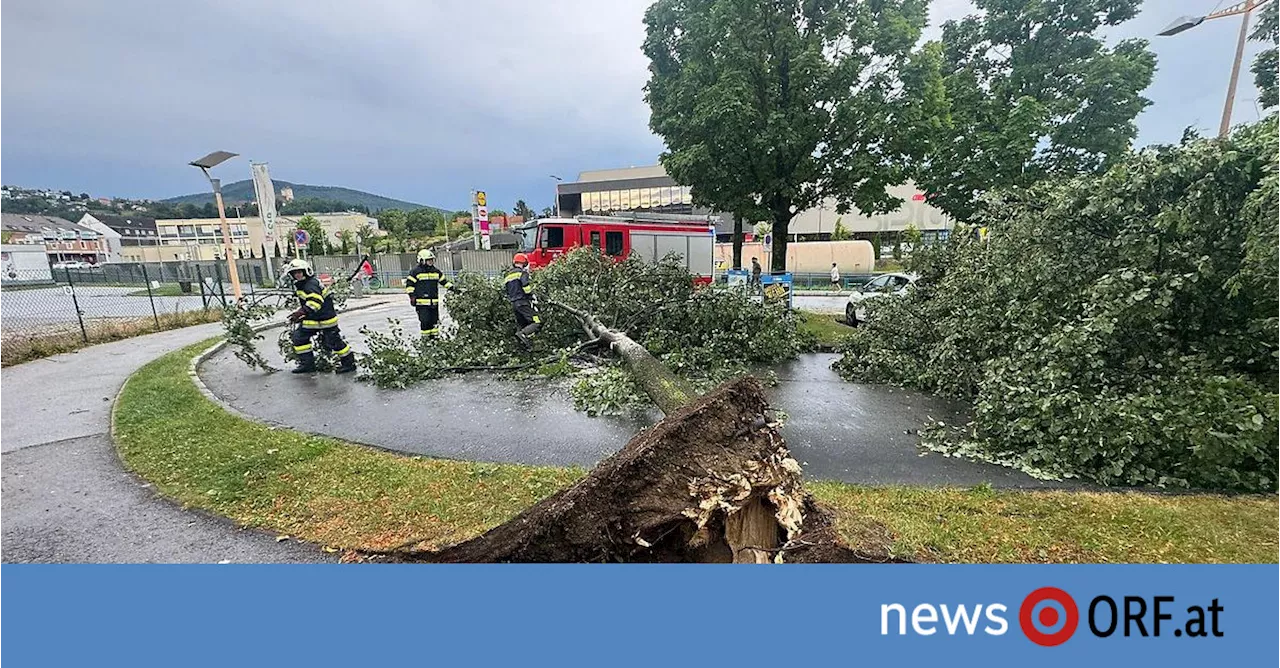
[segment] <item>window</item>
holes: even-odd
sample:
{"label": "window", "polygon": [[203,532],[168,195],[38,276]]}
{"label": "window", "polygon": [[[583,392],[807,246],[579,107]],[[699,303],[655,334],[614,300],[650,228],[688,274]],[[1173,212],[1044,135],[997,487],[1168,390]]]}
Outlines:
{"label": "window", "polygon": [[632,202],[631,190],[624,190],[620,191],[620,203],[618,208],[621,210],[626,210],[631,209],[633,205]]}
{"label": "window", "polygon": [[601,239],[599,231],[591,231],[590,234],[590,246],[599,248],[601,246],[600,241]]}
{"label": "window", "polygon": [[564,245],[564,227],[559,227],[548,226],[542,228],[540,239],[540,248],[562,248]]}
{"label": "window", "polygon": [[883,290],[886,288],[891,277],[886,275],[875,278],[864,285],[863,292],[878,292]]}
{"label": "window", "polygon": [[682,186],[684,187],[680,187],[680,204],[692,204],[691,188],[687,186]]}
{"label": "window", "polygon": [[187,225],[179,225],[178,228],[178,234],[181,236],[196,236],[196,230],[195,226]]}
{"label": "window", "polygon": [[631,208],[640,208],[640,189],[631,189],[630,192],[631,204]]}
{"label": "window", "polygon": [[609,201],[606,210],[609,211],[617,211],[620,207],[620,192],[615,190],[609,192]]}
{"label": "window", "polygon": [[640,190],[639,207],[648,209],[652,206],[653,200],[652,194],[654,189],[644,188]]}
{"label": "window", "polygon": [[624,250],[623,235],[622,231],[607,231],[605,235],[605,253],[610,256],[621,256]]}

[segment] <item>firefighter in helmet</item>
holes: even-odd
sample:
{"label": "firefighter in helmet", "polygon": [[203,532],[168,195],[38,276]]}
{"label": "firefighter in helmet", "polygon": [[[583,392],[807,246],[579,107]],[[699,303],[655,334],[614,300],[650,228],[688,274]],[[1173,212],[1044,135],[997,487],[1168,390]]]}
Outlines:
{"label": "firefighter in helmet", "polygon": [[439,333],[440,288],[450,287],[450,282],[443,272],[434,265],[435,255],[431,249],[419,250],[417,257],[418,263],[405,278],[405,290],[408,294],[410,302],[416,310],[420,325],[420,332],[423,337],[436,337]]}
{"label": "firefighter in helmet", "polygon": [[506,275],[504,283],[506,295],[513,307],[517,325],[517,336],[527,347],[529,338],[541,328],[542,320],[534,305],[534,298],[528,268],[528,257],[523,253],[516,253],[513,259],[513,266]]}
{"label": "firefighter in helmet", "polygon": [[294,282],[295,294],[299,299],[301,306],[289,316],[289,322],[300,324],[291,334],[293,348],[298,358],[298,365],[292,373],[307,373],[315,371],[315,358],[312,341],[318,334],[322,345],[336,355],[341,361],[336,373],[347,373],[355,370],[355,357],[349,345],[343,341],[339,331],[337,314],[329,288],[324,287],[314,275],[310,263],[301,259],[295,259],[286,266],[287,272]]}

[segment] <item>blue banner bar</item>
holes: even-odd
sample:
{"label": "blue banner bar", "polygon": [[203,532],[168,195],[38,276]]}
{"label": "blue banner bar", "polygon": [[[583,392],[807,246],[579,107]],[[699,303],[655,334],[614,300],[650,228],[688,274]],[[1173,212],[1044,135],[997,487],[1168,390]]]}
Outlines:
{"label": "blue banner bar", "polygon": [[994,665],[1277,665],[1278,566],[945,566],[923,565],[738,567],[726,566],[266,566],[165,566],[3,565],[3,658],[10,666],[109,665],[152,666],[335,665],[512,665],[671,666],[712,661],[716,665],[866,665],[872,660],[910,667],[930,660],[958,666],[982,662]]}

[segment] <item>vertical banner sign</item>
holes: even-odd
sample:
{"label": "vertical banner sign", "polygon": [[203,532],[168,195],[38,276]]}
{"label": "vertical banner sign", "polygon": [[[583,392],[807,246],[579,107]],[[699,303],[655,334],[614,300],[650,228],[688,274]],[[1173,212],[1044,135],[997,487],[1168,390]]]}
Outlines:
{"label": "vertical banner sign", "polygon": [[277,215],[275,193],[274,186],[268,174],[268,165],[264,163],[251,163],[252,177],[259,213],[264,226],[264,243],[269,246],[275,243],[275,227]]}
{"label": "vertical banner sign", "polygon": [[480,240],[481,244],[480,249],[487,250],[491,250],[490,226],[487,207],[487,197],[485,191],[477,191],[476,196],[476,221],[480,234]]}

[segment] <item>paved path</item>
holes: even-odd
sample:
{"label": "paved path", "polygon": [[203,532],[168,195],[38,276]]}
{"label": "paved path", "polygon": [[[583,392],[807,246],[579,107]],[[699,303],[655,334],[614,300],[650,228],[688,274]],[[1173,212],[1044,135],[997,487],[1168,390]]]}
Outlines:
{"label": "paved path", "polygon": [[[448,377],[403,390],[382,390],[344,375],[320,374],[300,377],[285,373],[267,374],[251,370],[225,350],[201,365],[201,377],[217,397],[244,413],[272,423],[408,453],[481,461],[590,466],[620,448],[640,429],[653,423],[660,416],[654,411],[623,416],[593,418],[572,409],[572,401],[563,387],[546,381],[515,382],[484,374]],[[845,383],[828,368],[833,355],[810,355],[779,369],[779,386],[770,390],[772,402],[791,416],[783,432],[809,478],[840,480],[860,484],[973,485],[985,482],[1000,487],[1041,487],[1052,486],[1010,469],[932,454],[921,456],[914,431],[931,419],[956,420],[956,407],[922,394],[889,387]],[[343,332],[352,333],[364,326],[383,330],[390,316],[413,323],[411,307],[394,303],[344,316]],[[277,367],[285,365],[275,348],[275,334],[269,334],[263,352]],[[362,336],[348,338],[357,350],[365,350]]]}
{"label": "paved path", "polygon": [[293,562],[333,560],[315,546],[290,541],[277,543],[273,534],[238,528],[227,520],[185,510],[157,495],[148,485],[123,469],[109,436],[111,404],[128,376],[146,363],[166,353],[216,335],[222,326],[213,324],[158,333],[95,346],[3,370],[3,401],[0,405],[3,527],[0,549],[4,562]]}

